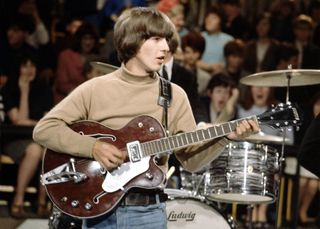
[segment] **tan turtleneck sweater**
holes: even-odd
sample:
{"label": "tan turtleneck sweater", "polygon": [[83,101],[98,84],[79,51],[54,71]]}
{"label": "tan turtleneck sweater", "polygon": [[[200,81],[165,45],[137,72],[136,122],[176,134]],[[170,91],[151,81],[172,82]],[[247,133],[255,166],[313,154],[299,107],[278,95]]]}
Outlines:
{"label": "tan turtleneck sweater", "polygon": [[[85,82],[74,90],[62,101],[58,104],[43,118],[39,121],[34,129],[33,136],[34,140],[45,147],[57,152],[62,152],[77,156],[86,157],[92,157],[92,150],[96,139],[88,136],[78,134],[67,126],[79,120],[93,120],[102,124],[112,129],[120,129],[126,125],[132,119],[140,115],[148,115],[155,118],[161,123],[163,108],[158,105],[159,87],[159,79],[156,74],[152,75],[137,76],[132,74],[123,66],[121,68],[110,74],[98,77]],[[185,93],[179,86],[172,84],[172,102],[168,112],[168,123],[170,134],[173,135],[180,132],[188,132],[196,130],[196,125],[189,102]],[[185,169],[192,171],[198,170],[218,156],[228,142],[225,138],[221,138],[200,145],[194,146],[175,152],[177,157]],[[165,173],[167,170],[167,157],[166,160],[161,160],[163,164],[160,165]]]}

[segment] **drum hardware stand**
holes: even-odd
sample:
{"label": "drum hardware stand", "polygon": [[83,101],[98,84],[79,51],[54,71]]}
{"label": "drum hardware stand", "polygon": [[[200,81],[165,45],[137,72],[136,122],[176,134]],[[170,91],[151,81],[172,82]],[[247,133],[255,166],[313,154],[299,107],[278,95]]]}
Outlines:
{"label": "drum hardware stand", "polygon": [[247,207],[247,217],[248,215],[247,227],[245,228],[252,229],[253,227],[253,212],[254,206],[253,204],[249,204]]}
{"label": "drum hardware stand", "polygon": [[[282,212],[280,212],[280,201],[282,206],[282,201],[283,200],[279,200],[280,195],[283,191],[283,187],[285,187],[280,183],[282,182],[283,168],[283,164],[285,161],[284,154],[285,140],[287,132],[287,128],[285,127],[286,128],[281,128],[283,139],[281,146],[281,151],[279,161],[279,168],[278,187],[277,194],[276,213],[276,217],[275,228],[279,228],[280,225],[281,227],[282,216]],[[289,97],[289,92],[291,79],[292,77],[291,72],[287,72],[285,75],[286,79],[287,77],[286,96],[286,104],[290,104]],[[292,64],[288,65],[288,70],[292,70]],[[283,198],[283,195],[281,195],[281,198]]]}

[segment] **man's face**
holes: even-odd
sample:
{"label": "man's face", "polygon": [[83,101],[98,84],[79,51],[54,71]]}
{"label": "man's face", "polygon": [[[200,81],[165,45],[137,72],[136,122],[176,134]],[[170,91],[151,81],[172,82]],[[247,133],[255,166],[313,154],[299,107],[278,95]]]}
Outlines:
{"label": "man's face", "polygon": [[169,47],[167,42],[165,38],[159,37],[150,37],[150,38],[144,41],[135,57],[131,58],[127,63],[126,65],[129,70],[137,74],[144,74],[157,71],[160,69],[162,64],[164,64],[165,58],[167,53],[169,53]]}

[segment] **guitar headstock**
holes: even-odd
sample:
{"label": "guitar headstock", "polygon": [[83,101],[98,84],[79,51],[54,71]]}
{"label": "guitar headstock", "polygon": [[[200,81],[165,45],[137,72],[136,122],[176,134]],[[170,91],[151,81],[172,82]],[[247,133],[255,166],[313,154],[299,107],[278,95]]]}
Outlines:
{"label": "guitar headstock", "polygon": [[272,127],[277,128],[291,126],[298,126],[302,124],[302,118],[301,113],[297,107],[289,103],[287,104],[283,104],[281,103],[276,106],[265,112],[257,116],[258,122],[261,124],[265,124]]}

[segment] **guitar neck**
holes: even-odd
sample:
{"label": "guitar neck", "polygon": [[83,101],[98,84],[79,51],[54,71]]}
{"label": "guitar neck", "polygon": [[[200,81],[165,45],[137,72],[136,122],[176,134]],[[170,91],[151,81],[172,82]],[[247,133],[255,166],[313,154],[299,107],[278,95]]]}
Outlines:
{"label": "guitar neck", "polygon": [[170,152],[174,150],[180,149],[188,146],[193,145],[210,140],[227,135],[234,131],[241,121],[246,120],[252,120],[258,123],[256,115],[242,119],[239,119],[213,126],[206,129],[201,129],[191,132],[178,134],[176,135],[147,142],[141,144],[142,157],[157,155],[155,154]]}

